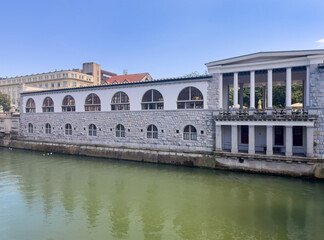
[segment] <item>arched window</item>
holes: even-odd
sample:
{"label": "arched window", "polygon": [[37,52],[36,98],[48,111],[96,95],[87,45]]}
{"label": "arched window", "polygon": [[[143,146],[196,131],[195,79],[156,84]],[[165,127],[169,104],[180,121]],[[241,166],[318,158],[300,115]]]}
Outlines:
{"label": "arched window", "polygon": [[118,124],[116,127],[116,137],[125,137],[125,128],[122,124]]}
{"label": "arched window", "polygon": [[64,97],[62,104],[62,112],[73,111],[75,111],[75,101],[73,97],[69,95],[68,95]]}
{"label": "arched window", "polygon": [[97,129],[95,125],[94,124],[90,124],[89,127],[89,136],[97,136]]}
{"label": "arched window", "polygon": [[160,109],[163,109],[164,107],[163,98],[162,94],[159,91],[152,89],[150,90],[149,90],[143,95],[142,102],[142,110]]}
{"label": "arched window", "polygon": [[178,109],[199,109],[203,108],[203,96],[200,90],[194,87],[185,87],[180,93],[178,97],[177,106]]}
{"label": "arched window", "polygon": [[43,102],[43,104],[42,108],[43,112],[54,112],[54,103],[52,99],[53,98],[47,97],[46,97]]}
{"label": "arched window", "polygon": [[130,101],[128,95],[125,93],[120,91],[120,92],[115,93],[112,99],[111,104],[111,110],[130,110]]}
{"label": "arched window", "polygon": [[100,99],[97,95],[92,93],[93,94],[89,94],[86,99],[85,104],[85,111],[101,111],[101,103]]}
{"label": "arched window", "polygon": [[186,140],[197,140],[197,131],[195,127],[191,125],[186,125],[188,126],[185,126],[183,134],[183,139]]}
{"label": "arched window", "polygon": [[27,101],[26,106],[26,113],[31,112],[33,112],[33,114],[36,110],[36,108],[34,100],[31,98],[30,97]]}
{"label": "arched window", "polygon": [[33,124],[29,123],[28,126],[28,133],[33,133]]}
{"label": "arched window", "polygon": [[72,128],[71,124],[66,124],[65,127],[65,135],[72,135]]}
{"label": "arched window", "polygon": [[51,134],[51,125],[48,123],[46,123],[45,128],[45,133],[47,134]]}
{"label": "arched window", "polygon": [[151,138],[156,139],[158,138],[158,128],[154,125],[152,124],[148,126],[147,131],[147,138]]}

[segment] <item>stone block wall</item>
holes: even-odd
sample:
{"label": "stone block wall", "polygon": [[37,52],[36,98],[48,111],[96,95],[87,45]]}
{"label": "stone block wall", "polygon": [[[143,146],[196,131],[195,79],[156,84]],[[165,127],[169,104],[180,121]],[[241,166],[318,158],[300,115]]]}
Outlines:
{"label": "stone block wall", "polygon": [[324,69],[315,64],[316,65],[310,65],[310,106],[309,113],[318,115],[318,119],[315,123],[314,134],[314,150],[315,156],[320,158],[324,158],[324,107],[323,109],[324,103]]}
{"label": "stone block wall", "polygon": [[[214,126],[212,118],[212,111],[208,110],[196,110],[186,110],[124,111],[98,112],[79,112],[47,113],[22,113],[20,124],[20,137],[27,140],[74,143],[77,144],[99,144],[120,147],[134,147],[164,149],[174,149],[194,151],[214,151]],[[184,127],[189,124],[194,126],[197,131],[197,140],[183,140],[183,133]],[[158,131],[158,139],[147,139],[147,127],[151,124],[157,125]],[[116,137],[116,128],[117,124],[123,124],[126,129],[126,137]],[[88,128],[90,124],[95,124],[97,128],[97,136],[88,136]],[[71,123],[73,130],[72,136],[65,135],[65,124]],[[51,124],[51,134],[45,134],[45,123]],[[28,133],[28,123],[32,123],[34,127],[33,133]]]}

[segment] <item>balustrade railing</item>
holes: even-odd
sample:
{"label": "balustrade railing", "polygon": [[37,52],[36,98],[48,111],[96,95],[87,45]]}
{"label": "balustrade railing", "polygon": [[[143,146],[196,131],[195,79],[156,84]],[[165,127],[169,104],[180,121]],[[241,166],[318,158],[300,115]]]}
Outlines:
{"label": "balustrade railing", "polygon": [[227,110],[219,110],[215,116],[216,120],[226,120],[224,121],[231,120],[259,120],[282,121],[307,121],[316,119],[316,116],[309,114],[307,109],[298,108],[296,109],[273,109],[269,110],[265,109],[254,109],[256,110],[249,109]]}

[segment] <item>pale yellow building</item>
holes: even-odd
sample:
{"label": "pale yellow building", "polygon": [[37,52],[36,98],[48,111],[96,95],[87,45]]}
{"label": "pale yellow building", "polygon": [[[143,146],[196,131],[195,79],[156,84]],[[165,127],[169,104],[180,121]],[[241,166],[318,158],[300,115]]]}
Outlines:
{"label": "pale yellow building", "polygon": [[[101,69],[99,64],[95,63],[83,63],[83,69],[64,70],[45,73],[28,75],[24,76],[20,76],[8,78],[0,78],[0,92],[8,95],[11,101],[12,111],[19,111],[19,92],[22,85],[36,89],[56,89],[97,85],[101,85]],[[110,73],[114,76],[116,74]]]}

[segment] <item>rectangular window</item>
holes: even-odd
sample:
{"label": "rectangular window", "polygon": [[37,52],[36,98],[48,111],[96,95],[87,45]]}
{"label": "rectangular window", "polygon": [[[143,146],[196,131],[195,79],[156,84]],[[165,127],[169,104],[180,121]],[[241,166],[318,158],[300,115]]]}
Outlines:
{"label": "rectangular window", "polygon": [[51,83],[51,87],[54,88],[55,86],[55,84],[53,83]]}
{"label": "rectangular window", "polygon": [[76,82],[73,82],[72,85],[74,87],[76,87]]}
{"label": "rectangular window", "polygon": [[246,144],[250,143],[248,141],[249,135],[248,126],[241,126],[241,142],[242,144]]}
{"label": "rectangular window", "polygon": [[42,87],[42,84],[39,84],[39,87]]}
{"label": "rectangular window", "polygon": [[45,87],[48,88],[48,83],[45,83]]}
{"label": "rectangular window", "polygon": [[282,126],[275,126],[275,145],[283,146],[284,144],[284,127]]}
{"label": "rectangular window", "polygon": [[303,146],[303,127],[301,126],[293,126],[293,146]]}
{"label": "rectangular window", "polygon": [[63,87],[67,87],[68,83],[67,85],[67,81],[64,81],[63,83]]}
{"label": "rectangular window", "polygon": [[57,87],[60,87],[60,82],[57,82]]}

